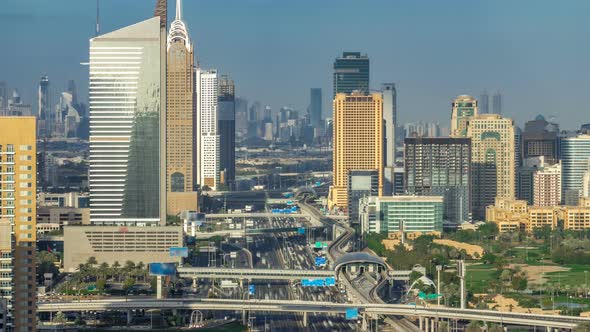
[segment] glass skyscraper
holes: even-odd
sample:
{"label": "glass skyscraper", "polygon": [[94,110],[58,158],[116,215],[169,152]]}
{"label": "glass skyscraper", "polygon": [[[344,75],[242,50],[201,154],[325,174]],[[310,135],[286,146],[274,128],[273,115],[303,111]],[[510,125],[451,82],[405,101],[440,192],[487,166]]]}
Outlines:
{"label": "glass skyscraper", "polygon": [[467,138],[405,138],[405,183],[407,193],[413,195],[427,196],[431,195],[444,197],[444,215],[445,219],[457,225],[470,220],[471,202],[471,140]]}
{"label": "glass skyscraper", "polygon": [[321,128],[322,112],[322,92],[321,88],[310,88],[310,102],[309,111],[310,119],[312,127],[317,128]]}
{"label": "glass skyscraper", "polygon": [[359,52],[343,52],[342,57],[336,58],[333,68],[334,69],[333,86],[333,97],[338,93],[350,94],[354,89],[364,93],[369,93],[369,59],[367,55],[363,55]]}
{"label": "glass skyscraper", "polygon": [[566,205],[577,205],[580,194],[583,187],[583,179],[584,173],[590,169],[590,135],[581,135],[574,137],[561,138],[560,148],[562,164],[562,199]]}
{"label": "glass skyscraper", "polygon": [[90,77],[89,88],[90,110],[90,164],[89,171],[90,193],[90,216],[92,224],[143,225],[159,223],[161,219],[160,189],[161,183],[161,136],[161,87],[162,81],[161,68],[161,42],[160,17],[155,17],[94,38],[90,40]]}

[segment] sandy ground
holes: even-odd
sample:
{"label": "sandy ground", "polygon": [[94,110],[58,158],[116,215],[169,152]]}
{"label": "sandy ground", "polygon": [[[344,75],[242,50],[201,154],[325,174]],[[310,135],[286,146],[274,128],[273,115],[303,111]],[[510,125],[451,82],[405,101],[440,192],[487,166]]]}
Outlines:
{"label": "sandy ground", "polygon": [[559,310],[543,310],[540,308],[525,308],[519,307],[518,303],[515,299],[507,298],[501,295],[497,295],[492,298],[495,303],[489,303],[487,304],[490,309],[494,308],[499,311],[510,311],[510,307],[512,304],[512,312],[522,313],[545,314],[550,314],[559,315]]}
{"label": "sandy ground", "polygon": [[476,252],[481,258],[482,254],[483,256],[484,250],[481,246],[465,243],[455,241],[446,239],[434,239],[434,243],[453,247],[459,250],[463,250],[464,249],[469,256],[473,257]]}
{"label": "sandy ground", "polygon": [[544,277],[544,273],[563,271],[569,271],[569,268],[558,266],[547,265],[535,266],[528,265],[522,264],[512,264],[508,267],[513,268],[518,267],[527,274],[527,278],[530,283],[535,284],[543,284],[548,279]]}

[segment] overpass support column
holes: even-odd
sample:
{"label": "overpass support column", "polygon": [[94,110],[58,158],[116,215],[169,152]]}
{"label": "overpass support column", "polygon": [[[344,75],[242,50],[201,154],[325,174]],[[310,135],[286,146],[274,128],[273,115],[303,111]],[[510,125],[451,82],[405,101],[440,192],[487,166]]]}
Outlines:
{"label": "overpass support column", "polygon": [[418,317],[419,323],[419,330],[422,332],[423,330],[424,321],[423,317]]}
{"label": "overpass support column", "polygon": [[431,319],[431,332],[436,332],[436,328],[437,328],[436,326],[437,324],[435,319],[433,319],[435,318]]}
{"label": "overpass support column", "polygon": [[239,279],[239,285],[240,289],[243,289],[243,279]]}
{"label": "overpass support column", "polygon": [[128,326],[131,325],[132,321],[132,311],[128,309],[126,313],[127,321],[128,322],[126,322]]}
{"label": "overpass support column", "polygon": [[303,325],[304,327],[308,327],[308,314],[307,312],[303,312]]}
{"label": "overpass support column", "polygon": [[162,276],[157,276],[157,295],[156,293],[157,299],[162,299]]}
{"label": "overpass support column", "polygon": [[430,326],[430,318],[426,317],[425,320],[425,331],[428,332],[429,332]]}
{"label": "overpass support column", "polygon": [[243,326],[247,326],[247,312],[248,311],[244,310],[242,312],[242,324]]}
{"label": "overpass support column", "polygon": [[193,277],[192,282],[192,288],[195,289],[197,288],[197,278],[195,277]]}

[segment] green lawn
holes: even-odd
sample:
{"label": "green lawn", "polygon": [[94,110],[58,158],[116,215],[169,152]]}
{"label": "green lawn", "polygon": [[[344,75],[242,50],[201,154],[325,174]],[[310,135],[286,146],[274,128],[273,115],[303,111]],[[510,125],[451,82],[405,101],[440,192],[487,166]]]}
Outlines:
{"label": "green lawn", "polygon": [[487,293],[489,281],[493,280],[497,278],[495,268],[491,265],[482,264],[480,265],[471,265],[467,266],[466,275],[466,288],[474,293]]}
{"label": "green lawn", "polygon": [[564,267],[570,268],[570,271],[554,272],[547,273],[545,274],[548,279],[547,283],[550,284],[560,285],[564,286],[567,285],[573,288],[584,288],[586,284],[586,275],[584,271],[588,271],[588,284],[590,287],[590,265],[564,265]]}

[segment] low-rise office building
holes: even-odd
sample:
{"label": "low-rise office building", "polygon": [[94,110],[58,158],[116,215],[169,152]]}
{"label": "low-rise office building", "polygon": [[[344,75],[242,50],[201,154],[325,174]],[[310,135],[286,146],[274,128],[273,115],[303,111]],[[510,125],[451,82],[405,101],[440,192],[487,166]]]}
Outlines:
{"label": "low-rise office building", "polygon": [[405,233],[409,237],[414,237],[423,234],[441,234],[443,226],[443,196],[407,196],[372,197],[365,197],[361,199],[359,209],[359,215],[363,232],[397,234]]}
{"label": "low-rise office building", "polygon": [[80,264],[86,263],[90,257],[95,257],[99,264],[104,262],[111,265],[115,262],[122,264],[128,260],[137,263],[142,262],[146,264],[158,262],[179,262],[180,257],[171,257],[169,253],[170,247],[183,247],[183,231],[182,226],[159,226],[149,227],[127,226],[65,226],[64,231],[64,268],[66,272],[74,272]]}
{"label": "low-rise office building", "polygon": [[579,206],[554,206],[550,207],[540,206],[530,206],[523,200],[514,200],[501,198],[497,198],[495,205],[486,207],[486,221],[496,223],[500,232],[506,232],[525,231],[530,233],[539,228],[549,227],[552,229],[556,228],[559,220],[562,220],[564,229],[575,230],[582,230],[590,228],[590,204],[581,199]]}

